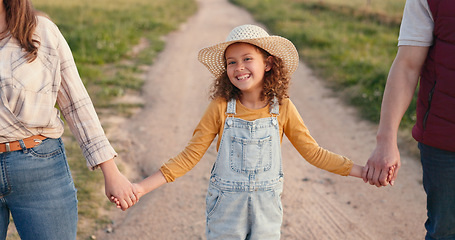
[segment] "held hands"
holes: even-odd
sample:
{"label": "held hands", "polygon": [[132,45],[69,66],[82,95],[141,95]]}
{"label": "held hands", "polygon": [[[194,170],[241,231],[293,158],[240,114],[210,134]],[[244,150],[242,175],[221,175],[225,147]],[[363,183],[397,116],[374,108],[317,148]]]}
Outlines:
{"label": "held hands", "polygon": [[[354,164],[349,175],[355,177],[359,178],[363,178],[362,175],[365,170],[365,168],[368,166],[363,167],[359,165],[355,164]],[[387,177],[385,181],[386,181],[387,184],[385,185],[389,184],[392,185],[394,184],[390,182],[392,181],[394,175],[396,166],[390,166],[387,172],[386,178]],[[365,182],[367,182],[366,180]]]}
{"label": "held hands", "polygon": [[[380,185],[376,187],[388,186],[386,185],[390,184],[392,187],[394,184],[393,179],[395,172],[396,167],[395,165],[388,168],[390,169],[387,172],[387,176],[385,180],[385,185]],[[363,174],[363,171],[367,171],[364,169],[368,166],[365,166],[362,171]],[[366,183],[369,182],[364,180],[365,184]],[[373,184],[372,184],[370,185],[375,185]]]}
{"label": "held hands", "polygon": [[[371,155],[362,171],[362,177],[364,182],[368,182],[372,185],[374,185],[377,187],[386,186],[389,184],[393,186],[399,170],[401,166],[400,153],[396,144],[386,143],[385,144],[377,143],[376,148]],[[393,171],[390,175],[390,168],[393,167]]]}
{"label": "held hands", "polygon": [[115,203],[117,206],[117,208],[122,208],[120,209],[125,210],[133,205],[144,195],[150,192],[167,183],[166,179],[162,173],[158,169],[155,173],[138,183],[133,183],[132,186],[134,190],[134,194],[137,201],[132,204],[125,207],[123,200],[116,195],[114,195],[109,198],[111,202]]}
{"label": "held hands", "polygon": [[[394,176],[396,167],[395,165],[388,168],[390,169],[387,172],[387,176],[383,184],[376,186],[379,187],[386,186],[390,184],[392,187],[394,184],[393,178]],[[367,166],[365,166],[362,171],[363,172],[368,170],[365,170]],[[366,183],[369,181],[365,180],[363,181]],[[374,184],[373,184],[370,182],[371,185],[376,185]]]}
{"label": "held hands", "polygon": [[[145,191],[143,189],[140,185],[141,184],[136,183],[132,183],[133,187],[136,191],[135,198],[137,199],[136,204],[142,196],[145,195]],[[130,207],[132,206],[132,205],[124,209],[122,206],[122,200],[114,196],[111,196],[110,201],[116,204],[117,208],[121,209],[124,211]]]}
{"label": "held hands", "polygon": [[[131,184],[122,174],[119,178],[124,178],[109,184],[106,182],[106,195],[111,202],[116,204],[118,209],[119,208],[124,211],[131,207],[139,201],[138,193],[133,184]],[[117,201],[112,200],[116,199]],[[114,186],[116,187],[109,187]]]}
{"label": "held hands", "polygon": [[[105,181],[105,193],[107,198],[112,202],[117,204],[124,211],[135,204],[139,199],[137,196],[137,191],[134,186],[130,182],[118,169],[116,165],[112,159],[105,162],[100,165],[101,169],[102,169]],[[113,202],[112,197],[118,198],[118,202]]]}

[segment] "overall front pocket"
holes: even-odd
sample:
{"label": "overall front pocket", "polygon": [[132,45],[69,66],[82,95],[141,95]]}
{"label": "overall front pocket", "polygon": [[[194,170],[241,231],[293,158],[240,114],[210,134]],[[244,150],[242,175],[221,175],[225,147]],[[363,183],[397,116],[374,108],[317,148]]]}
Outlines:
{"label": "overall front pocket", "polygon": [[211,186],[209,186],[207,191],[206,202],[206,216],[209,217],[213,214],[219,205],[221,201],[222,195],[221,196],[221,191]]}
{"label": "overall front pocket", "polygon": [[230,164],[231,169],[236,172],[249,174],[252,173],[256,173],[264,172],[270,170],[272,162],[272,155],[271,151],[272,147],[272,140],[270,136],[264,138],[258,139],[247,139],[235,137],[231,137]]}

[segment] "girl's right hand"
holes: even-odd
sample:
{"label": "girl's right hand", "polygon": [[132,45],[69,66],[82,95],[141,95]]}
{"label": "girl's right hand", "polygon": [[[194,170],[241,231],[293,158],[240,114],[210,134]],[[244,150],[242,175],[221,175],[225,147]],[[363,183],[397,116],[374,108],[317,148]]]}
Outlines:
{"label": "girl's right hand", "polygon": [[142,187],[140,183],[132,183],[132,184],[136,191],[136,196],[138,200],[144,195],[145,195],[145,191],[143,187]]}
{"label": "girl's right hand", "polygon": [[141,184],[136,183],[132,183],[132,185],[135,190],[135,194],[136,200],[133,205],[130,206],[126,208],[122,209],[122,207],[120,201],[117,197],[113,196],[111,196],[111,202],[115,203],[117,208],[121,209],[124,211],[129,208],[131,207],[138,202],[139,202],[139,199],[145,194],[142,186],[139,185]]}

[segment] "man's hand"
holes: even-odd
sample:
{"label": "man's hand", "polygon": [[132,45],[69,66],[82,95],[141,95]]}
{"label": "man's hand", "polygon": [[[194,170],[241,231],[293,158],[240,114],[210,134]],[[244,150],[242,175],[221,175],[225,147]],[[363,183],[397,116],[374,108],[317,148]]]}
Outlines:
{"label": "man's hand", "polygon": [[[362,171],[362,177],[364,181],[369,183],[378,187],[389,185],[387,184],[393,185],[396,178],[401,165],[400,155],[397,146],[392,144],[377,144],[376,148],[372,153],[367,163]],[[393,175],[390,179],[388,176],[392,166],[394,168]]]}

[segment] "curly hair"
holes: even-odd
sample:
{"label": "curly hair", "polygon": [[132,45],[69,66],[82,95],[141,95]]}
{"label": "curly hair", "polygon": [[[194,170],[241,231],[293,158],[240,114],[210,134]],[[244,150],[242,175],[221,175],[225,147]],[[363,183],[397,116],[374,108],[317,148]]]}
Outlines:
{"label": "curly hair", "polygon": [[[264,76],[263,88],[261,96],[261,100],[265,100],[272,106],[274,97],[276,97],[280,105],[282,100],[289,97],[288,93],[288,89],[290,84],[290,75],[284,65],[281,59],[270,54],[266,51],[254,45],[259,51],[260,51],[265,59],[270,56],[272,57],[272,63],[271,70],[266,72]],[[233,98],[238,99],[242,96],[242,91],[232,84],[228,77],[226,69],[218,78],[216,78],[210,90],[211,94],[211,99],[222,98],[228,101]]]}

